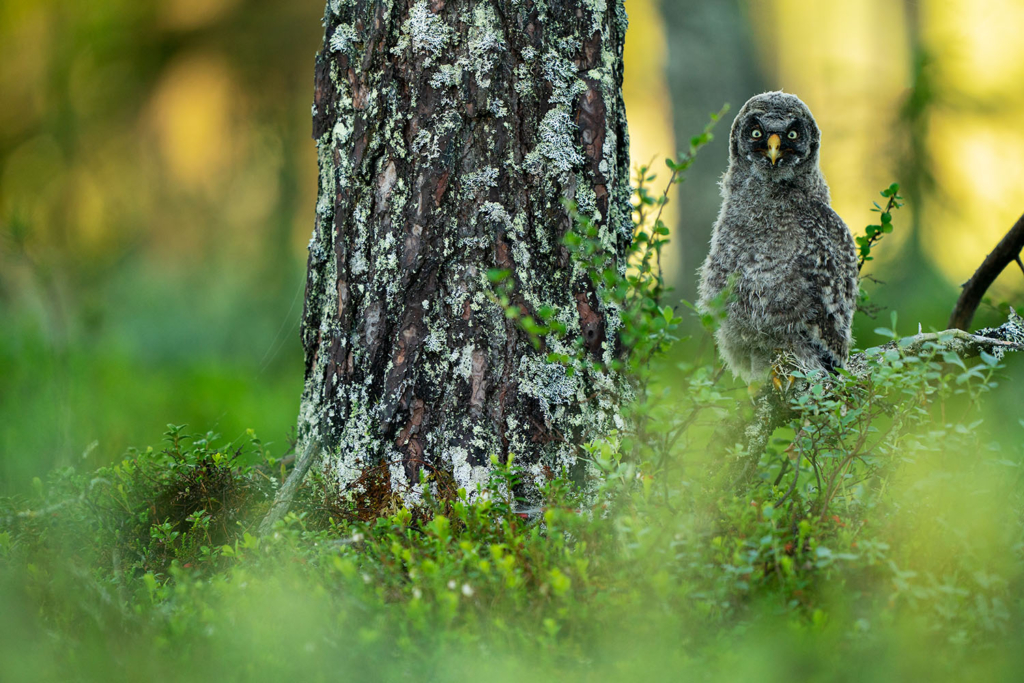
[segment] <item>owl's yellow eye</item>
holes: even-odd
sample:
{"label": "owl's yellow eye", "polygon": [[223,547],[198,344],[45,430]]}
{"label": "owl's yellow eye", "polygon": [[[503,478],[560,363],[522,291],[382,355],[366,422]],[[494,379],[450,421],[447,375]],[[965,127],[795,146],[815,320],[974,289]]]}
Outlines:
{"label": "owl's yellow eye", "polygon": [[790,130],[787,136],[789,140],[793,140],[797,139],[798,135],[798,132],[794,130]]}
{"label": "owl's yellow eye", "polygon": [[763,133],[760,129],[754,129],[751,133],[751,137],[754,139],[758,139],[762,137]]}

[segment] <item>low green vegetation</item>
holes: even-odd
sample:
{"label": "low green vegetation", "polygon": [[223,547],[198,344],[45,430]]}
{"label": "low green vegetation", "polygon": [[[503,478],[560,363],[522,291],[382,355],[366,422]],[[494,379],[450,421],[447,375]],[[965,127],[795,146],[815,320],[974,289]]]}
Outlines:
{"label": "low green vegetation", "polygon": [[[58,469],[26,494],[0,498],[0,658],[4,680],[582,680],[818,681],[1017,680],[1022,658],[1018,634],[1024,620],[1023,422],[1006,421],[999,380],[1010,357],[966,360],[948,351],[942,337],[914,346],[901,343],[894,327],[877,331],[896,343],[867,352],[856,374],[802,377],[782,391],[795,416],[771,435],[764,452],[748,452],[743,427],[755,418],[745,389],[725,377],[707,336],[677,340],[682,318],[664,303],[658,255],[668,233],[657,218],[667,197],[646,192],[655,174],[641,168],[632,267],[625,275],[606,268],[583,218],[566,240],[606,301],[622,312],[624,344],[635,351],[627,371],[635,394],[622,430],[577,448],[590,465],[585,487],[553,471],[539,504],[520,498],[522,475],[514,459],[494,463],[488,484],[475,492],[433,485],[422,507],[410,510],[396,502],[381,516],[368,514],[358,496],[340,501],[311,475],[289,513],[264,537],[255,532],[295,458],[288,450],[269,448],[252,432],[232,441],[171,424],[158,447],[129,451],[118,463],[95,470]],[[550,311],[521,323],[540,343],[547,334],[565,334]],[[670,168],[672,184],[711,135],[709,127]]]}
{"label": "low green vegetation", "polygon": [[[657,388],[646,458],[635,462],[618,434],[586,447],[600,476],[593,495],[584,497],[559,476],[550,480],[542,506],[526,507],[515,496],[516,462],[498,465],[487,488],[470,503],[468,492],[372,520],[318,497],[315,482],[269,536],[254,535],[284,469],[253,436],[240,445],[171,428],[161,449],[133,452],[114,466],[87,473],[57,471],[31,495],[0,502],[1,654],[9,680],[86,680],[120,677],[155,680],[327,680],[342,672],[354,679],[613,680],[628,678],[727,680],[874,680],[943,679],[1012,680],[1018,663],[1017,629],[1021,619],[1021,449],[998,448],[981,420],[977,401],[995,388],[996,362],[962,368],[955,358],[925,354],[883,354],[870,381],[851,380],[795,397],[806,411],[758,462],[756,475],[739,487],[734,477],[743,452],[717,460],[706,441],[737,403],[713,385],[710,366],[685,370],[685,384]],[[688,419],[700,409],[708,419]]]}

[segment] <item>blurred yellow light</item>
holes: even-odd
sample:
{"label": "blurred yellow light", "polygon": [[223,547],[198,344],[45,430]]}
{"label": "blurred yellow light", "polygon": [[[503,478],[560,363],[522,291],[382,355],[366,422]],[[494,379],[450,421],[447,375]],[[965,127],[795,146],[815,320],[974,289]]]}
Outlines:
{"label": "blurred yellow light", "polygon": [[75,215],[75,222],[77,230],[77,236],[88,246],[94,248],[102,246],[105,239],[110,236],[110,218],[107,203],[107,197],[101,184],[88,170],[84,169],[76,174],[74,181],[74,200],[72,205]]}
{"label": "blurred yellow light", "polygon": [[1019,85],[1024,78],[1024,43],[1021,39],[1021,32],[1024,27],[1024,4],[1019,0],[946,0],[928,3],[926,16],[925,33],[929,46],[938,52],[940,73],[959,92],[973,96],[1003,98],[1007,97],[1020,99],[1022,94]]}
{"label": "blurred yellow light", "polygon": [[166,0],[162,3],[161,12],[162,23],[169,28],[185,30],[199,28],[210,24],[222,17],[239,4],[239,0]]}
{"label": "blurred yellow light", "polygon": [[17,133],[30,128],[35,120],[44,112],[49,104],[48,99],[47,79],[50,68],[53,37],[53,19],[49,8],[44,6],[26,7],[0,4],[0,128],[5,136],[15,138]]}
{"label": "blurred yellow light", "polygon": [[[925,251],[956,285],[966,281],[986,256],[1024,211],[1024,176],[1019,161],[1024,154],[1024,134],[1016,117],[1011,115],[996,118],[980,114],[950,112],[933,116],[930,144],[935,150],[936,175],[941,179],[943,199],[930,207],[926,221],[929,237],[924,243]],[[1006,274],[995,290],[997,297],[1020,288],[1021,275],[1018,269]]]}
{"label": "blurred yellow light", "polygon": [[[648,164],[658,177],[651,188],[660,192],[671,173],[663,163],[666,157],[675,157],[677,152],[672,123],[672,111],[671,98],[665,76],[667,48],[662,17],[653,0],[628,0],[626,6],[629,16],[629,28],[627,32],[624,51],[624,72],[623,95],[628,119],[630,143],[629,150],[632,168]],[[669,203],[662,216],[663,222],[672,229],[676,224],[677,203]],[[663,255],[663,266],[667,272],[673,270],[679,255],[677,249],[667,249]]]}
{"label": "blurred yellow light", "polygon": [[209,187],[229,164],[232,134],[230,109],[234,95],[231,74],[221,59],[207,55],[192,55],[170,66],[158,85],[150,106],[150,113],[157,137],[160,150],[173,179],[187,188]]}

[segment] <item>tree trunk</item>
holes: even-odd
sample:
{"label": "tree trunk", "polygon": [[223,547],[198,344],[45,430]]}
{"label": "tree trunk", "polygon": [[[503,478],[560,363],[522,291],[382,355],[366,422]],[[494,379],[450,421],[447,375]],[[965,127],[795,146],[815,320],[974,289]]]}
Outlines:
{"label": "tree trunk", "polygon": [[[621,390],[621,378],[592,365],[613,359],[618,317],[601,304],[588,277],[561,243],[571,221],[561,200],[568,197],[597,220],[603,247],[620,258],[631,236],[626,122],[621,90],[625,11],[620,0],[329,0],[325,16],[325,40],[317,59],[313,131],[319,151],[320,180],[301,334],[306,358],[305,383],[299,418],[299,441],[319,440],[323,451],[320,463],[329,498],[353,500],[369,515],[395,503],[416,504],[422,497],[421,471],[429,474],[435,495],[446,496],[463,486],[471,496],[488,478],[492,455],[505,462],[510,454],[527,470],[526,493],[557,472],[586,473],[579,445],[620,423],[614,398]],[[527,314],[551,305],[569,331],[565,341],[549,337],[538,351],[497,302],[488,270],[508,270],[511,301]],[[546,360],[548,352],[573,354],[578,337],[585,343],[570,369]]]}

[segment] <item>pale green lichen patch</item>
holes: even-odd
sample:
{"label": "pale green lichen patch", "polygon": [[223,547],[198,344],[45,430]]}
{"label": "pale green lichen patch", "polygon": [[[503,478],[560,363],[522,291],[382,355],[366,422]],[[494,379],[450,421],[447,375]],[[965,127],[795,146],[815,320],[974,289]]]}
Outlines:
{"label": "pale green lichen patch", "polygon": [[504,47],[504,41],[501,35],[501,29],[492,7],[488,4],[480,4],[473,11],[473,22],[469,30],[469,59],[471,67],[475,74],[478,86],[482,88],[490,88],[490,76],[495,63]]}
{"label": "pale green lichen patch", "polygon": [[480,214],[490,221],[497,225],[507,228],[514,228],[514,225],[504,206],[496,202],[488,202],[482,204],[480,210]]}
{"label": "pale green lichen patch", "polygon": [[519,362],[520,391],[537,399],[548,425],[563,416],[566,406],[585,398],[582,394],[583,386],[579,375],[568,376],[566,367],[560,364],[548,362],[525,356]]}
{"label": "pale green lichen patch", "polygon": [[340,16],[342,10],[352,6],[354,4],[354,0],[328,0],[327,7],[329,12],[335,16]]}
{"label": "pale green lichen patch", "polygon": [[474,348],[473,344],[468,344],[461,349],[461,353],[453,352],[453,360],[458,357],[458,363],[455,369],[456,374],[465,379],[469,379],[473,369],[473,360]]}
{"label": "pale green lichen patch", "polygon": [[431,78],[430,83],[433,88],[440,90],[445,88],[454,87],[460,84],[462,77],[462,69],[461,64],[444,64],[439,66],[437,70]]}
{"label": "pale green lichen patch", "polygon": [[508,110],[504,103],[500,100],[495,98],[489,98],[487,108],[496,118],[500,119],[505,118],[508,114]]}
{"label": "pale green lichen patch", "polygon": [[353,26],[343,24],[336,27],[330,39],[329,46],[332,52],[341,53],[347,53],[354,49],[357,39]]}
{"label": "pale green lichen patch", "polygon": [[466,174],[462,182],[463,196],[468,199],[475,198],[478,194],[485,193],[491,188],[496,186],[499,172],[496,168],[491,167],[487,167],[477,171]]}
{"label": "pale green lichen patch", "polygon": [[538,144],[533,151],[527,154],[525,162],[527,168],[535,172],[546,171],[548,175],[555,174],[561,178],[583,163],[583,157],[574,135],[576,128],[568,111],[563,107],[557,107],[547,112],[540,124]]}
{"label": "pale green lichen patch", "polygon": [[573,62],[553,50],[546,53],[542,62],[542,69],[545,79],[552,84],[552,94],[549,101],[555,104],[570,105],[576,97],[587,91],[587,86],[578,76],[577,69]]}
{"label": "pale green lichen patch", "polygon": [[454,35],[453,30],[446,24],[442,18],[430,11],[426,0],[421,0],[411,8],[408,20],[403,25],[402,37],[392,50],[393,54],[400,55],[410,48],[416,53],[424,57],[424,66],[430,66],[434,58],[442,52],[452,39]]}
{"label": "pale green lichen patch", "polygon": [[458,487],[465,489],[468,495],[472,497],[484,490],[489,480],[489,469],[484,466],[470,464],[468,451],[462,447],[455,447],[448,450],[446,454],[451,464],[454,478]]}

